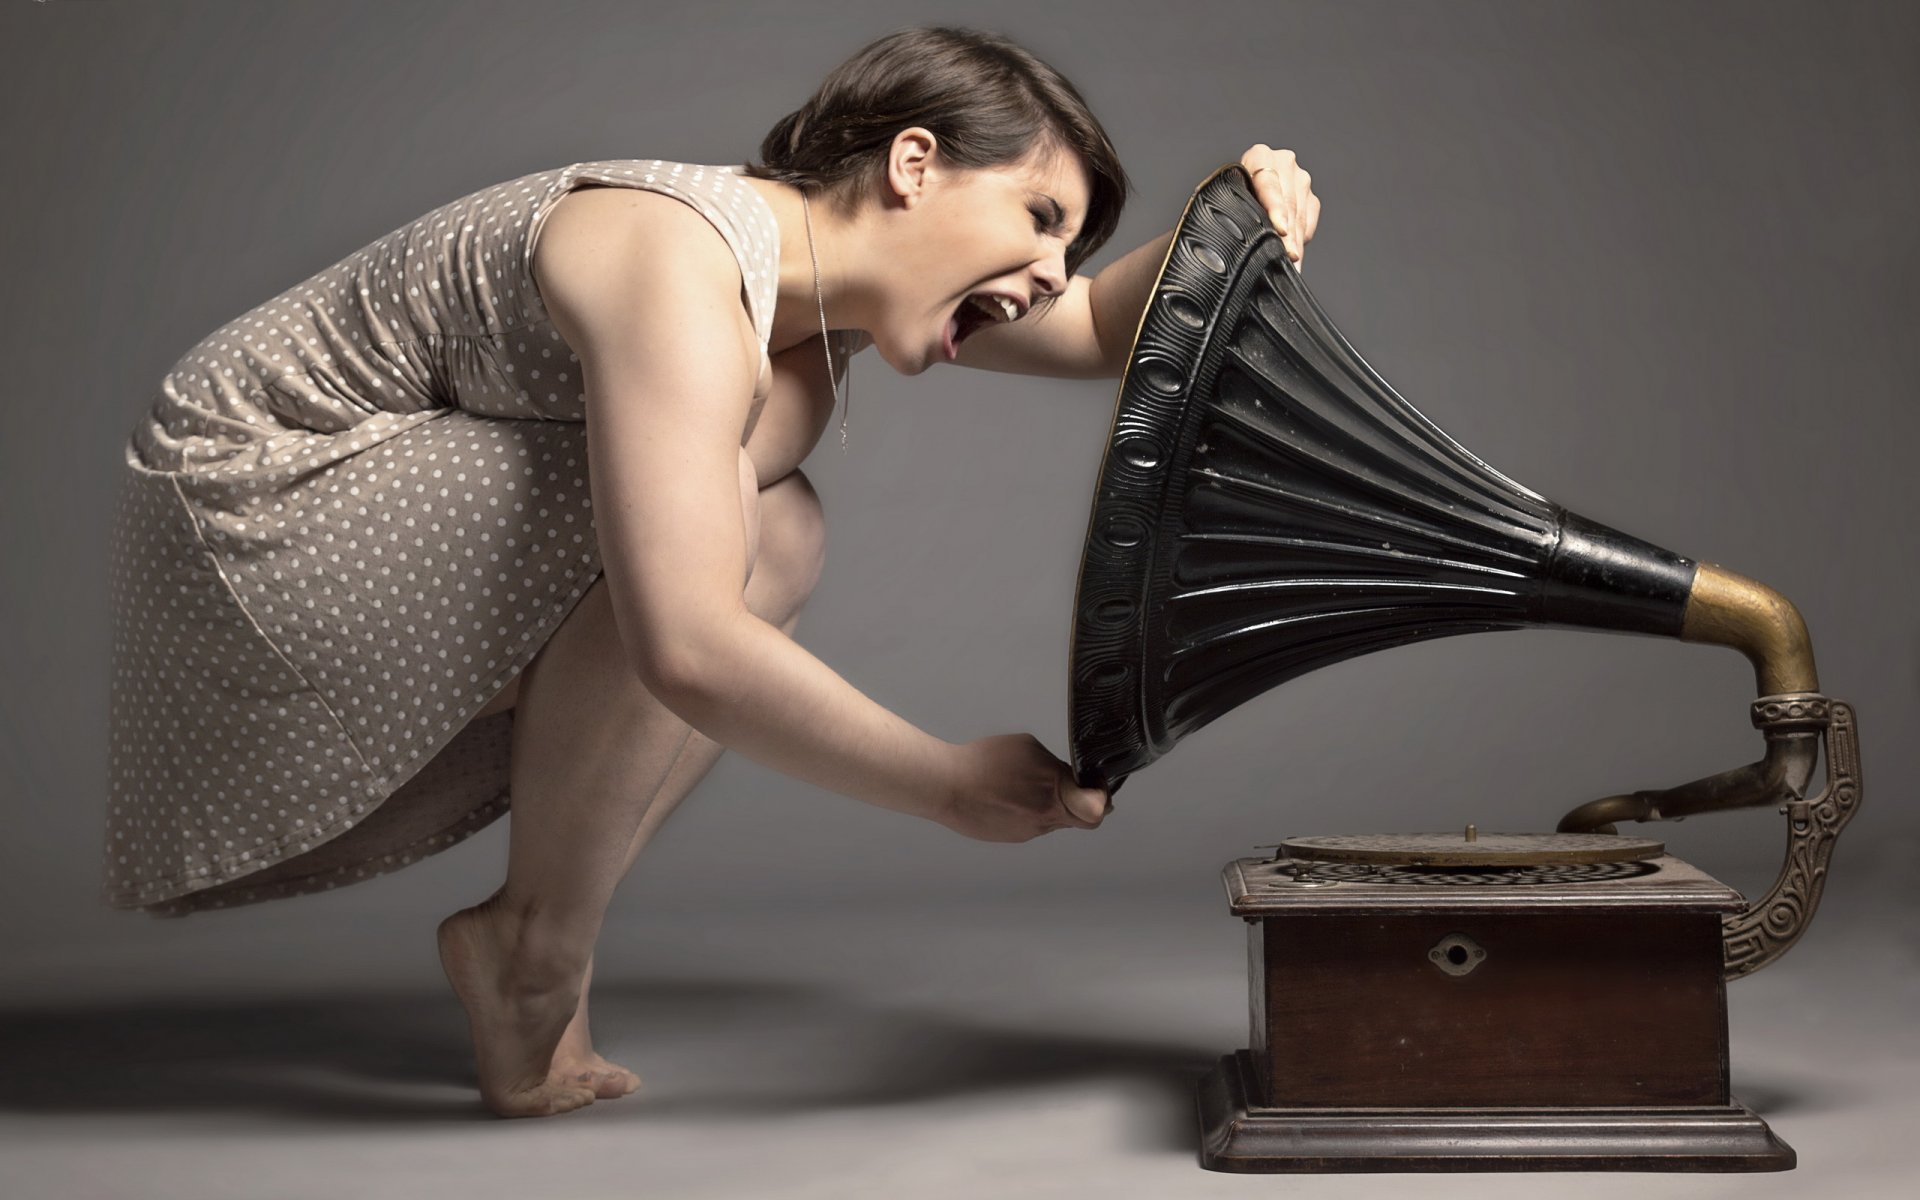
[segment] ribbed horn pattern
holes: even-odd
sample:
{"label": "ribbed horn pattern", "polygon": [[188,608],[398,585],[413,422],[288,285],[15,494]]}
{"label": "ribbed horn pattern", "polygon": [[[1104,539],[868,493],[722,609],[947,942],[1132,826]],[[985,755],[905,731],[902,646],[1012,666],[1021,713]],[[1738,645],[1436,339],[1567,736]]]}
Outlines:
{"label": "ribbed horn pattern", "polygon": [[1188,204],[1142,322],[1122,385],[1091,514],[1076,600],[1070,669],[1070,722],[1075,770],[1084,783],[1113,786],[1189,733],[1261,692],[1323,665],[1410,641],[1532,624],[1567,623],[1677,635],[1693,570],[1692,562],[1573,515],[1493,469],[1418,413],[1352,349],[1304,287],[1237,165],[1205,180]]}

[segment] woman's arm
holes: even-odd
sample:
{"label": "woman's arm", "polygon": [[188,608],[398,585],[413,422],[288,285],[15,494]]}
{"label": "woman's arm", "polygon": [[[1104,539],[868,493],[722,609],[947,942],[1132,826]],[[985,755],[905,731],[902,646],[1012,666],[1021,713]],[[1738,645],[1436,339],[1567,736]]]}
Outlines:
{"label": "woman's arm", "polygon": [[[632,191],[596,205],[557,209],[543,231],[535,278],[557,330],[581,360],[595,526],[621,641],[643,683],[669,708],[700,732],[775,769],[879,806],[928,817],[974,836],[1017,841],[1066,824],[1096,825],[1105,805],[1099,793],[1074,789],[1064,767],[1030,739],[989,739],[961,747],[933,737],[875,703],[776,628],[748,610],[741,595],[749,567],[740,480],[741,435],[750,409],[758,367],[756,336],[740,303],[741,279],[731,251],[703,217],[673,198]],[[630,219],[606,220],[608,205],[636,214]]]}
{"label": "woman's arm", "polygon": [[[989,370],[1066,378],[1117,378],[1122,374],[1153,285],[1163,265],[1172,234],[1170,230],[1116,260],[1091,278],[1076,275],[1051,309],[1013,323],[984,328],[962,343],[957,360],[960,364]],[[1253,188],[1283,240],[1292,261],[1299,264],[1317,227],[1320,204],[1310,189],[1311,176],[1299,167],[1294,153],[1260,144],[1249,149],[1239,160],[1252,175]]]}

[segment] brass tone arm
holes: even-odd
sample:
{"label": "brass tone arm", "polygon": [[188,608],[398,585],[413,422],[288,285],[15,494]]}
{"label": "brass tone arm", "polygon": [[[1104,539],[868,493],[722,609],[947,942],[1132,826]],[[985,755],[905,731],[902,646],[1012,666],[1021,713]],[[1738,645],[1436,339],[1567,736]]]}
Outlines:
{"label": "brass tone arm", "polygon": [[1645,790],[1593,800],[1570,812],[1559,821],[1558,831],[1616,833],[1615,821],[1679,820],[1697,813],[1735,808],[1784,804],[1803,799],[1819,757],[1819,733],[1767,731],[1764,758],[1752,763],[1663,790]]}
{"label": "brass tone arm", "polygon": [[[1779,593],[1761,583],[1712,564],[1701,563],[1694,577],[1683,617],[1681,639],[1736,648],[1752,662],[1763,703],[1818,695],[1818,678],[1806,625],[1795,606]],[[1816,764],[1822,723],[1812,728],[1766,726],[1766,749],[1762,760],[1669,789],[1641,791],[1594,800],[1568,813],[1558,825],[1561,832],[1614,831],[1614,822],[1677,819],[1707,811],[1788,803],[1802,800]],[[1761,725],[1761,709],[1756,706],[1753,720]]]}
{"label": "brass tone arm", "polygon": [[[1723,922],[1723,972],[1728,979],[1745,976],[1779,958],[1800,937],[1820,901],[1837,836],[1858,809],[1861,789],[1854,715],[1849,705],[1820,694],[1808,631],[1797,609],[1774,589],[1710,564],[1701,564],[1688,598],[1681,638],[1737,648],[1752,662],[1761,696],[1751,705],[1750,718],[1766,739],[1765,754],[1759,761],[1669,789],[1633,792],[1592,801],[1569,812],[1559,823],[1560,832],[1616,832],[1614,822],[1678,819],[1697,813],[1772,804],[1788,819],[1788,846],[1781,872],[1768,894]],[[1810,800],[1805,795],[1823,751],[1827,765],[1825,787]]]}

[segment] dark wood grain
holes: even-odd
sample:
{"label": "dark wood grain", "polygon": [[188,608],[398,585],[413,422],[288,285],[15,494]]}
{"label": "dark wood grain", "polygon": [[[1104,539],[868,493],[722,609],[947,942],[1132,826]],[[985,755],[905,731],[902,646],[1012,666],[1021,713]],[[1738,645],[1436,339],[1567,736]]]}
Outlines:
{"label": "dark wood grain", "polygon": [[[1464,917],[1413,912],[1391,916],[1300,916],[1262,921],[1255,986],[1263,991],[1264,1028],[1256,1032],[1264,1102],[1276,1106],[1496,1106],[1719,1105],[1728,1101],[1724,986],[1719,969],[1719,922],[1712,914],[1522,912]],[[1485,948],[1486,959],[1467,975],[1448,975],[1427,954],[1444,937],[1458,932]]]}

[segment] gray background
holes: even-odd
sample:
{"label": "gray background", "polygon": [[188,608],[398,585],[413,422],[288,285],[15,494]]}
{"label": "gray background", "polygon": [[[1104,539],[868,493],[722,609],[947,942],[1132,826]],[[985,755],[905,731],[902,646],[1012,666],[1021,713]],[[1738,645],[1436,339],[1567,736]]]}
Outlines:
{"label": "gray background", "polygon": [[[83,1175],[95,1194],[289,1195],[404,1187],[440,1155],[471,1192],[564,1164],[584,1193],[846,1195],[860,1190],[1162,1195],[1249,1186],[1194,1169],[1184,1090],[1211,1056],[1243,1043],[1240,933],[1217,891],[1221,864],[1288,834],[1433,828],[1542,829],[1581,799],[1688,779],[1754,758],[1750,668],[1732,651],[1595,633],[1530,631],[1415,645],[1324,670],[1243,706],[1131,781],[1103,830],[993,847],[829,795],[729,757],[647,853],[617,900],[599,960],[600,1041],[633,1058],[659,1096],[532,1127],[465,1123],[464,1045],[429,952],[434,921],[493,888],[504,866],[506,823],[409,870],[335,893],[169,922],[107,911],[97,900],[107,709],[106,536],[122,443],[169,364],[206,331],[431,207],[501,179],[595,157],[736,162],[847,53],[893,27],[944,20],[1006,31],[1074,79],[1114,137],[1139,189],[1100,264],[1167,228],[1196,181],[1258,140],[1296,150],[1325,206],[1305,278],[1351,342],[1428,416],[1487,461],[1579,513],[1777,586],[1808,618],[1826,688],[1860,710],[1868,805],[1840,852],[1823,916],[1795,956],[1734,990],[1735,1080],[1804,1156],[1861,1195],[1898,1148],[1873,1134],[1920,1056],[1898,1012],[1914,1002],[1915,717],[1914,488],[1920,11],[1908,4],[1220,3],[84,3],[0,2],[5,290],[4,651],[0,944],[14,1086],[0,1089],[24,1181],[53,1194]],[[850,452],[828,437],[806,466],[828,507],[829,564],[798,637],[870,695],[947,739],[1026,729],[1065,753],[1065,649],[1080,542],[1114,388],[942,369],[908,381],[870,354],[854,361]],[[1766,887],[1780,858],[1778,817],[1753,812],[1654,829],[1677,852],[1751,893]],[[1882,1015],[1814,1024],[1837,1041],[1794,1057],[1808,1018],[1846,998]],[[1715,1194],[1722,1181],[1646,1180],[1649,1195]],[[761,1158],[735,1153],[743,1110],[765,1131]],[[1362,1179],[1287,1184],[1357,1195]],[[247,1164],[209,1180],[205,1156]]]}

